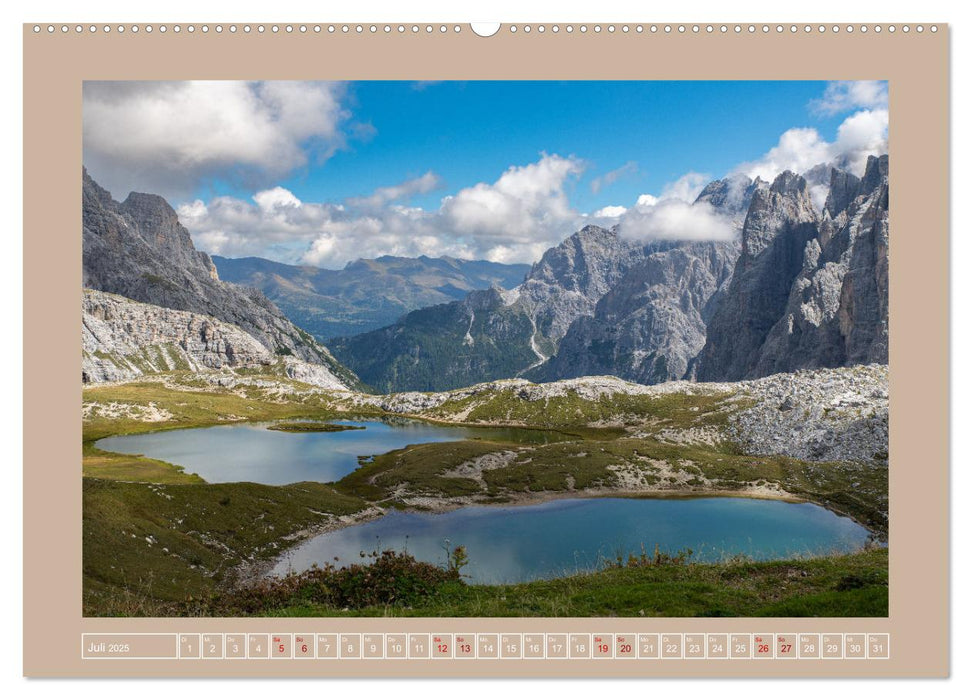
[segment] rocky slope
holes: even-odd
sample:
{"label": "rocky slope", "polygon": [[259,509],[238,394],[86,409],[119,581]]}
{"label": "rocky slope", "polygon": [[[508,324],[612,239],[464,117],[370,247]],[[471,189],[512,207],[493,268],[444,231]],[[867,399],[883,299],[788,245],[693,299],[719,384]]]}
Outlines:
{"label": "rocky slope", "polygon": [[888,338],[889,162],[887,156],[870,157],[863,178],[832,168],[829,191],[822,213],[813,206],[807,180],[788,171],[779,176],[769,189],[755,194],[742,231],[742,249],[730,286],[708,324],[706,343],[698,358],[698,378],[704,380],[732,380],[803,368],[826,367],[888,361]]}
{"label": "rocky slope", "polygon": [[509,292],[495,288],[470,293],[464,300],[411,312],[394,325],[350,338],[335,339],[331,344],[337,357],[378,391],[423,390],[445,390],[493,379],[518,376],[542,364],[555,351],[556,345],[575,317],[592,312],[598,299],[624,276],[634,263],[644,257],[646,249],[618,236],[617,232],[589,225],[543,255],[522,284]]}
{"label": "rocky slope", "polygon": [[706,323],[714,295],[729,280],[739,248],[737,242],[687,244],[651,254],[631,270],[597,302],[592,314],[581,316],[574,321],[560,343],[555,356],[527,377],[545,380],[591,375],[612,374],[636,382],[651,384],[683,378],[688,374],[690,362],[705,344]]}
{"label": "rocky slope", "polygon": [[195,249],[188,231],[181,225],[175,212],[164,199],[155,195],[132,193],[119,204],[84,171],[82,189],[83,287],[112,293],[155,306],[209,316],[241,329],[273,353],[287,355],[322,366],[347,386],[359,386],[359,379],[336,361],[327,349],[291,322],[260,292],[220,280],[209,256]]}
{"label": "rocky slope", "polygon": [[87,383],[126,381],[147,375],[178,370],[197,372],[228,369],[258,368],[267,373],[281,372],[287,376],[323,388],[335,390],[346,389],[345,384],[322,365],[308,363],[291,356],[282,357],[272,352],[252,336],[239,328],[208,316],[135,302],[124,297],[93,290],[84,290],[82,294],[82,382]]}
{"label": "rocky slope", "polygon": [[234,259],[212,256],[221,279],[259,289],[299,326],[324,343],[337,336],[351,336],[393,324],[406,313],[419,309],[463,299],[469,292],[497,286],[508,290],[520,284],[529,270],[529,265],[464,260],[448,257],[432,258],[425,256],[409,258],[391,256],[353,261],[340,270],[321,269],[316,267],[289,265],[259,258]]}
{"label": "rocky slope", "polygon": [[[730,277],[740,248],[736,242],[686,242],[655,240],[647,243],[626,239],[616,227],[610,230],[590,225],[544,253],[520,285],[507,293],[473,293],[465,300],[412,313],[392,326],[364,335],[333,341],[334,352],[369,384],[382,391],[449,389],[487,380],[521,376],[541,382],[591,374],[612,374],[648,384],[690,376],[691,362],[704,345],[707,319]],[[739,231],[754,193],[768,184],[735,176],[710,183],[697,198],[731,220]]]}
{"label": "rocky slope", "polygon": [[[585,377],[538,384],[521,379],[501,380],[447,392],[407,392],[383,396],[347,395],[342,401],[395,413],[429,416],[466,422],[476,409],[493,402],[500,393],[514,396],[517,402],[547,404],[555,398],[571,397],[594,404],[608,402],[621,397],[661,397],[677,395],[724,396],[721,406],[728,416],[725,427],[706,426],[704,431],[659,430],[652,424],[648,433],[676,443],[728,440],[738,443],[746,454],[783,455],[811,461],[850,461],[885,465],[888,458],[889,423],[889,366],[876,364],[832,369],[805,370],[738,382],[701,383],[685,381],[668,382],[651,386],[624,381],[615,377]],[[624,420],[622,412],[613,419]]]}

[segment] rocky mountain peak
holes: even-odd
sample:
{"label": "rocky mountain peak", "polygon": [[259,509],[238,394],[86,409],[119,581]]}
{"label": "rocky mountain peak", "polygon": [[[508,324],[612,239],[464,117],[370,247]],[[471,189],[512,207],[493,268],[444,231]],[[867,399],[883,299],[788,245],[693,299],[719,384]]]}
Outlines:
{"label": "rocky mountain peak", "polygon": [[771,193],[784,194],[801,194],[806,192],[808,188],[806,180],[801,176],[791,171],[787,170],[778,175],[773,182],[770,188]]}
{"label": "rocky mountain peak", "polygon": [[860,179],[852,174],[840,169],[832,168],[829,191],[824,208],[824,210],[831,218],[835,218],[848,207],[858,194],[860,190]]}
{"label": "rocky mountain peak", "polygon": [[708,325],[706,344],[698,358],[700,380],[733,380],[810,367],[832,367],[863,362],[887,362],[887,265],[889,240],[887,183],[888,157],[870,157],[862,180],[841,169],[831,169],[829,191],[821,216],[814,210],[806,180],[788,171],[778,176],[768,191],[754,195],[742,234],[743,250],[728,290]]}
{"label": "rocky mountain peak", "polygon": [[867,162],[864,175],[861,182],[860,194],[868,194],[874,191],[878,187],[888,181],[889,177],[889,157],[886,153],[878,157],[869,156]]}
{"label": "rocky mountain peak", "polygon": [[333,359],[329,351],[305,332],[297,328],[259,291],[219,280],[209,255],[195,249],[188,231],[182,226],[174,209],[160,196],[133,193],[122,203],[115,202],[109,193],[98,185],[85,170],[82,174],[83,285],[88,288],[119,295],[144,304],[211,317],[241,329],[275,355],[288,356],[323,365],[348,386],[358,386],[357,378]]}

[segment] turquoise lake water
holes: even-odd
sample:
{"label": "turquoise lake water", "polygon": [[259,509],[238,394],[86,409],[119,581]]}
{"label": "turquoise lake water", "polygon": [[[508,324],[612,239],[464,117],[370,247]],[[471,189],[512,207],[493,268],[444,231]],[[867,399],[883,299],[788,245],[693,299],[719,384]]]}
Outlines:
{"label": "turquoise lake water", "polygon": [[561,576],[596,569],[619,555],[653,553],[656,545],[669,554],[690,547],[696,561],[719,561],[728,556],[744,555],[757,560],[852,551],[863,547],[869,532],[853,521],[812,504],[753,499],[720,497],[675,499],[625,498],[560,499],[536,505],[509,507],[467,507],[441,514],[392,511],[383,518],[318,536],[293,549],[278,562],[273,574],[281,575],[330,562],[338,566],[364,561],[359,553],[388,549],[407,551],[420,560],[443,565],[446,560],[445,547],[465,546],[471,563],[463,570],[474,583],[511,583]]}

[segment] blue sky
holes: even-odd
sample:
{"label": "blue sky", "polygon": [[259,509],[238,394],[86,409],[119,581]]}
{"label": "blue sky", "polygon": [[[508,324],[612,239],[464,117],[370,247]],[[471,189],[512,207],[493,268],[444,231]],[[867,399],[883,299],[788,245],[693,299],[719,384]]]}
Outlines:
{"label": "blue sky", "polygon": [[[796,126],[814,127],[830,141],[842,120],[839,115],[813,115],[806,105],[825,91],[826,82],[442,82],[416,89],[415,83],[389,82],[354,83],[350,91],[355,119],[374,128],[373,138],[352,142],[322,166],[303,169],[280,183],[302,200],[337,202],[432,171],[442,176],[446,191],[496,179],[509,165],[531,163],[543,152],[577,156],[589,164],[577,181],[572,201],[583,211],[635,200],[640,193],[657,191],[689,170],[721,177],[739,163],[769,151],[783,131]],[[600,175],[634,161],[637,169],[594,194],[589,184]],[[206,183],[194,194],[205,199],[213,194],[247,195],[245,190]],[[413,203],[427,207],[438,203],[442,190],[414,198]]]}
{"label": "blue sky", "polygon": [[[733,173],[771,178],[785,168],[803,171],[823,161],[858,169],[868,153],[886,150],[887,84],[879,82],[381,82],[325,83],[216,81],[167,83],[86,83],[84,98],[84,160],[91,174],[121,199],[131,190],[156,192],[170,199],[201,249],[230,256],[257,255],[336,268],[359,256],[441,254],[527,263],[585,223],[614,224],[633,232],[635,217],[645,236],[723,236],[729,229],[689,205],[705,181]],[[678,225],[671,231],[656,223],[672,219],[653,215],[659,202],[679,202]]]}

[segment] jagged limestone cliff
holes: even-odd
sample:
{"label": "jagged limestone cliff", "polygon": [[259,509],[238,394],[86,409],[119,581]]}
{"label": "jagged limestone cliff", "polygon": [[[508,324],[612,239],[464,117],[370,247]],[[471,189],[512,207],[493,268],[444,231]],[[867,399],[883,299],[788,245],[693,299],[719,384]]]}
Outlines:
{"label": "jagged limestone cliff", "polygon": [[869,158],[863,179],[833,168],[829,191],[822,213],[814,209],[806,179],[787,171],[779,176],[768,191],[754,196],[742,233],[742,249],[731,284],[708,324],[706,345],[698,357],[698,378],[707,381],[737,380],[805,368],[830,367],[888,361],[889,161],[887,156]]}

